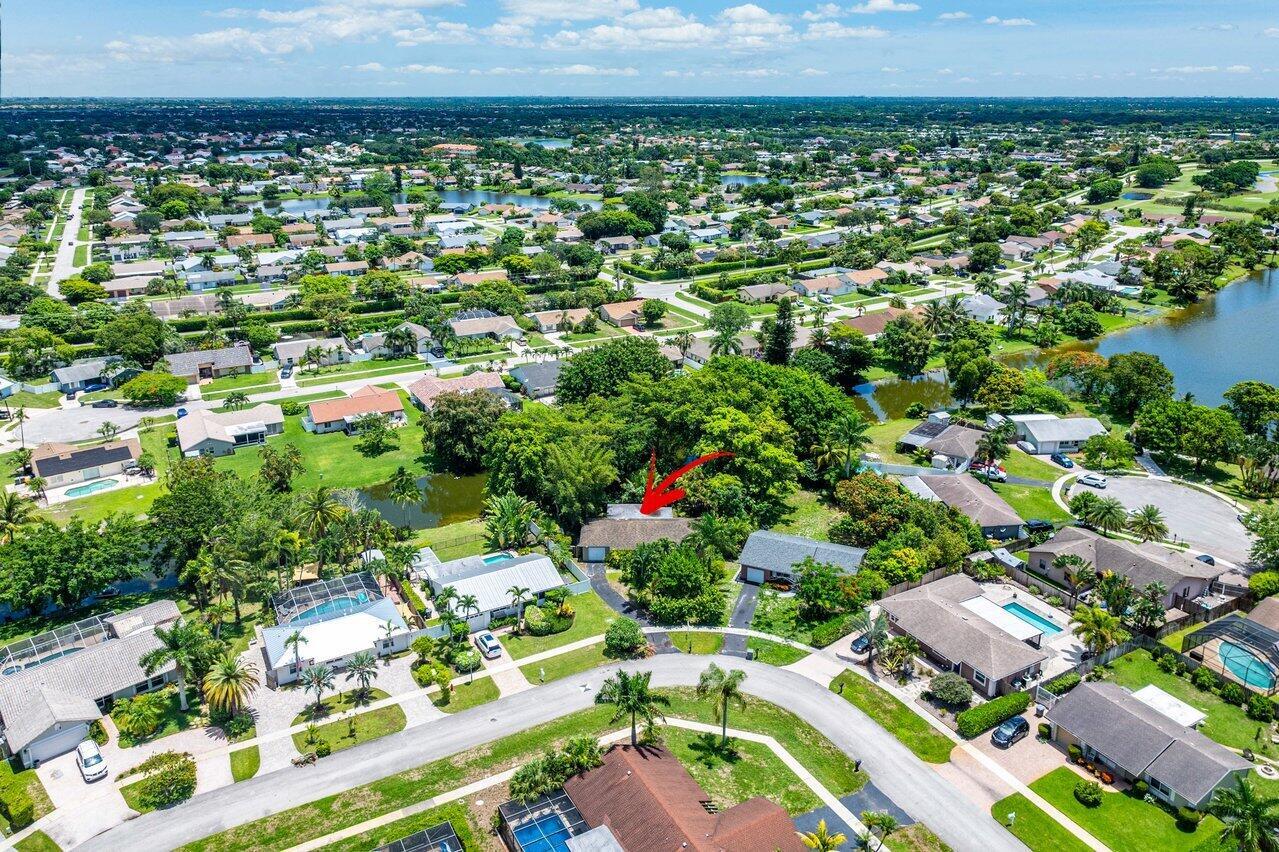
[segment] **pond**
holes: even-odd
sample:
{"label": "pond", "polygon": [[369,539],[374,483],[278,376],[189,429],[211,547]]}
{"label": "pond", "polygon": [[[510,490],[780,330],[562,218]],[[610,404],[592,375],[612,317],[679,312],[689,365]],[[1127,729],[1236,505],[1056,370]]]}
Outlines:
{"label": "pond", "polygon": [[434,474],[417,479],[418,485],[424,494],[421,502],[408,504],[395,501],[391,496],[391,483],[387,482],[357,490],[356,495],[361,506],[378,510],[386,521],[397,527],[420,529],[433,528],[479,517],[483,506],[483,492],[487,477],[483,474],[459,477],[448,474]]}
{"label": "pond", "polygon": [[[1015,367],[1045,366],[1056,352],[1072,350],[1094,351],[1106,357],[1139,351],[1158,355],[1175,376],[1178,394],[1191,393],[1199,404],[1211,406],[1222,404],[1222,393],[1235,383],[1251,378],[1279,386],[1279,339],[1274,332],[1279,326],[1279,269],[1254,272],[1203,301],[1171,313],[1162,319],[1089,341],[1042,352],[1031,350],[1003,359]],[[931,409],[952,403],[942,370],[912,379],[891,379],[856,387],[859,409],[880,419],[904,417],[909,405],[919,401]]]}
{"label": "pond", "polygon": [[[762,175],[746,175],[735,174],[731,175],[720,175],[719,184],[726,186],[731,185],[742,185],[742,186],[766,183],[775,179]],[[788,179],[782,179],[777,182],[787,184],[792,182]]]}
{"label": "pond", "polygon": [[1139,191],[1131,191],[1123,193],[1120,197],[1121,199],[1130,200],[1148,200],[1154,197],[1154,193]]}
{"label": "pond", "polygon": [[560,149],[565,149],[571,147],[573,143],[571,139],[567,138],[547,137],[532,137],[530,138],[513,138],[509,141],[525,145],[531,145],[535,144],[541,147],[549,150]]}
{"label": "pond", "polygon": [[[436,192],[444,204],[466,204],[477,206],[490,203],[515,205],[534,210],[550,209],[553,199],[529,194],[501,192],[486,190],[445,190]],[[296,215],[327,209],[334,205],[333,198],[317,198],[291,199],[272,202],[254,202],[248,206],[252,209],[262,209],[269,212],[278,211]],[[594,209],[599,209],[603,204],[598,201],[578,201]],[[393,196],[395,203],[406,203],[406,195],[402,193]]]}

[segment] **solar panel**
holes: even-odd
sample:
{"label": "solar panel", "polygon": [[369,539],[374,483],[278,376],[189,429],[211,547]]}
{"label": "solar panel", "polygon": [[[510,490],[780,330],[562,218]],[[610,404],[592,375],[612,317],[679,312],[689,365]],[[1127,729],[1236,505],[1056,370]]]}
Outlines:
{"label": "solar panel", "polygon": [[927,438],[935,438],[948,428],[948,424],[932,421],[927,421],[920,424],[911,430],[911,434]]}

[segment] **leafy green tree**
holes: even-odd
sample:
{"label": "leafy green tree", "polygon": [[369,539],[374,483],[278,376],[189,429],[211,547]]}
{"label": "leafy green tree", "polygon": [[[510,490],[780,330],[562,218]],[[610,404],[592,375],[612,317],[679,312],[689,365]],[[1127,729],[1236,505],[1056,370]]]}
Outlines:
{"label": "leafy green tree", "polygon": [[305,470],[301,452],[295,445],[286,443],[278,446],[266,445],[260,450],[258,475],[270,490],[276,493],[283,493],[291,490],[293,479]]}
{"label": "leafy green tree", "polygon": [[1082,605],[1076,608],[1071,620],[1077,635],[1089,650],[1099,655],[1113,647],[1128,640],[1131,636],[1122,626],[1120,617],[1100,607],[1088,607]]}
{"label": "leafy green tree", "polygon": [[168,326],[141,302],[131,302],[121,309],[119,315],[99,328],[93,341],[104,352],[113,354],[146,367],[152,366],[169,350],[174,337],[173,329]]}
{"label": "leafy green tree", "polygon": [[656,341],[646,338],[629,337],[611,341],[574,355],[563,364],[557,384],[557,399],[561,402],[581,402],[593,395],[614,396],[624,382],[639,374],[659,380],[669,372],[670,364],[662,354]]}
{"label": "leafy green tree", "polygon": [[370,413],[360,416],[355,423],[355,431],[357,438],[356,449],[363,455],[370,457],[380,456],[397,448],[399,443],[397,434],[388,415],[381,413]]}
{"label": "leafy green tree", "polygon": [[604,681],[594,703],[612,705],[615,709],[611,722],[616,722],[629,716],[631,732],[631,743],[633,747],[638,745],[638,722],[652,724],[658,720],[665,721],[660,709],[671,703],[665,696],[654,693],[650,690],[651,672],[630,673],[619,670]]}
{"label": "leafy green tree", "polygon": [[142,406],[149,405],[170,406],[176,403],[179,396],[185,393],[188,387],[187,379],[160,372],[144,372],[138,374],[119,388],[120,394],[133,405]]}
{"label": "leafy green tree", "polygon": [[431,455],[439,468],[460,475],[474,473],[482,469],[485,444],[494,426],[507,409],[505,403],[493,394],[484,392],[470,393],[449,392],[436,397],[431,408],[422,418],[424,452]]}
{"label": "leafy green tree", "polygon": [[795,340],[795,321],[793,313],[793,299],[784,299],[779,301],[776,316],[770,321],[766,321],[763,333],[763,358],[768,364],[787,365],[791,356],[791,349]]}
{"label": "leafy green tree", "polygon": [[875,652],[883,647],[889,636],[887,615],[881,610],[872,616],[869,606],[853,616],[849,623],[852,632],[866,637],[868,642],[866,663],[868,670],[872,669]]}
{"label": "leafy green tree", "polygon": [[823,442],[812,448],[815,463],[820,467],[836,466],[842,473],[842,478],[847,479],[854,473],[863,452],[872,443],[868,434],[869,424],[860,413],[850,412],[832,424],[829,432]]}
{"label": "leafy green tree", "polygon": [[1109,389],[1109,405],[1112,411],[1119,416],[1131,418],[1145,405],[1151,402],[1171,398],[1175,390],[1174,377],[1158,357],[1148,353],[1134,352],[1118,354],[1109,359],[1107,374]]}
{"label": "leafy green tree", "polygon": [[484,524],[488,547],[494,550],[507,550],[516,549],[526,546],[531,538],[530,527],[540,518],[540,512],[535,503],[510,492],[500,494],[491,494],[486,501],[484,508]]}
{"label": "leafy green tree", "polygon": [[877,342],[877,346],[899,375],[906,377],[918,375],[924,370],[932,351],[933,337],[922,324],[909,315],[896,317],[887,323],[883,332]]}
{"label": "leafy green tree", "polygon": [[1272,506],[1259,506],[1244,516],[1243,525],[1254,536],[1249,557],[1266,572],[1279,572],[1279,508]]}

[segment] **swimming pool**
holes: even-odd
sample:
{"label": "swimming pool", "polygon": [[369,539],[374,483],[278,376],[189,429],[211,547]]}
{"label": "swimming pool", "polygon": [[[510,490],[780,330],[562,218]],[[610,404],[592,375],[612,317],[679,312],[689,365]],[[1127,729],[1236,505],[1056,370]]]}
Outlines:
{"label": "swimming pool", "polygon": [[566,852],[568,847],[565,841],[573,835],[559,815],[551,813],[512,829],[512,833],[524,852]]}
{"label": "swimming pool", "polygon": [[486,555],[482,558],[482,562],[487,565],[494,564],[510,560],[512,557],[508,552],[499,552]]}
{"label": "swimming pool", "polygon": [[6,676],[14,674],[21,671],[34,668],[59,658],[83,650],[79,647],[72,647],[60,650],[37,660],[21,665],[11,665],[7,667],[0,673]]}
{"label": "swimming pool", "polygon": [[291,620],[299,620],[313,618],[319,616],[340,614],[367,602],[369,598],[367,592],[359,592],[356,597],[339,597],[320,603],[301,612]]}
{"label": "swimming pool", "polygon": [[1045,636],[1059,634],[1063,629],[1042,616],[1019,603],[1011,602],[1002,606],[1003,609],[1019,619],[1041,630]]}
{"label": "swimming pool", "polygon": [[71,498],[76,498],[89,495],[104,490],[112,488],[118,483],[115,479],[100,479],[81,485],[70,488],[65,492],[65,496]]}
{"label": "swimming pool", "polygon": [[1275,685],[1275,676],[1271,667],[1245,648],[1223,640],[1218,650],[1218,656],[1229,671],[1245,684],[1268,690]]}

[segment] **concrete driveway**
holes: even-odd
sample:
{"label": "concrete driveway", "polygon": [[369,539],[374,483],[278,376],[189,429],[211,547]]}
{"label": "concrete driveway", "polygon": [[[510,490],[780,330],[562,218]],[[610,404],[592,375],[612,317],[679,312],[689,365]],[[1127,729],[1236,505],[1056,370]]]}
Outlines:
{"label": "concrete driveway", "polygon": [[[1171,534],[1188,544],[1195,555],[1206,553],[1242,566],[1249,561],[1250,536],[1237,519],[1237,510],[1226,502],[1206,492],[1170,481],[1145,477],[1110,477],[1106,491],[1099,496],[1115,497],[1129,510],[1148,504],[1156,505],[1163,514]],[[1075,485],[1072,494],[1087,487]]]}
{"label": "concrete driveway", "polygon": [[62,849],[71,849],[127,819],[134,813],[125,802],[116,785],[116,776],[122,767],[109,766],[109,777],[87,784],[76,766],[76,756],[74,751],[42,764],[36,771],[56,810],[44,830]]}

